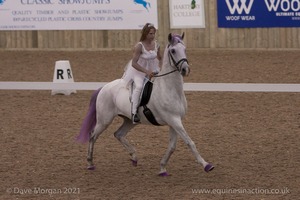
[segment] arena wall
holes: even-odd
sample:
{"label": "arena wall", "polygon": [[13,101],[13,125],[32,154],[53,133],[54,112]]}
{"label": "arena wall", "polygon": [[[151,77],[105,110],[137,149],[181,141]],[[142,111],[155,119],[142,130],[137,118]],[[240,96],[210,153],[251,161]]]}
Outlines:
{"label": "arena wall", "polygon": [[[158,0],[158,16],[159,20],[158,33],[158,40],[164,46],[168,33],[173,32],[180,33],[185,32],[185,41],[188,48],[256,48],[285,49],[289,48],[296,49],[300,49],[300,28],[218,28],[217,23],[217,3],[213,0],[204,0],[205,8],[205,20],[206,28],[188,29],[170,29],[169,10],[169,1],[165,0]],[[54,31],[0,31],[0,49],[88,49],[130,49],[140,37],[140,31],[134,30],[130,31],[126,30],[89,30],[80,31],[76,30]]]}

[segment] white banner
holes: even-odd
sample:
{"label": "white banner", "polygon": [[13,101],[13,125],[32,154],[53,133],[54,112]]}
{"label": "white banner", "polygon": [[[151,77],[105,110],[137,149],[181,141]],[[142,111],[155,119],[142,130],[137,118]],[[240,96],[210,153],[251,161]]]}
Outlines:
{"label": "white banner", "polygon": [[149,22],[154,24],[156,28],[158,25],[157,0],[0,0],[0,30],[116,30],[125,29],[134,30],[141,29],[145,23]]}
{"label": "white banner", "polygon": [[196,7],[192,7],[192,0],[169,0],[170,16],[170,25],[172,29],[187,28],[205,28],[205,13],[204,4],[203,0],[195,0],[195,4],[193,5]]}

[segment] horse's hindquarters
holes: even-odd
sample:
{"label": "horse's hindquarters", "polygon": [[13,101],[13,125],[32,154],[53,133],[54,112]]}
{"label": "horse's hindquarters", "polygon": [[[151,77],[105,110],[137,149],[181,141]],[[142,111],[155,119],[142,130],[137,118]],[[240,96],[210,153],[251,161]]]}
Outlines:
{"label": "horse's hindquarters", "polygon": [[129,90],[123,85],[122,87],[121,85],[115,97],[115,102],[116,108],[118,115],[121,115],[126,117],[130,119],[131,117],[131,104],[129,98]]}
{"label": "horse's hindquarters", "polygon": [[[102,120],[108,121],[113,119],[116,116],[120,114],[127,116],[127,112],[128,112],[126,108],[130,105],[128,98],[129,98],[128,91],[126,88],[125,81],[121,79],[118,79],[108,83],[103,87],[98,96],[97,99],[96,110],[97,108],[97,119]],[[127,99],[125,99],[126,97],[125,97],[127,93]]]}

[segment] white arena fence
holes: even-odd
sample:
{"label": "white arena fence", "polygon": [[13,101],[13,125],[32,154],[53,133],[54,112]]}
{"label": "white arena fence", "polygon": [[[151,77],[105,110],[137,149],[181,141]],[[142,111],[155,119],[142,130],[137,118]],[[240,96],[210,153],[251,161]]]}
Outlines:
{"label": "white arena fence", "polygon": [[[300,92],[300,84],[273,84],[265,83],[261,84],[257,83],[184,83],[184,91],[200,91],[223,92]],[[3,82],[0,82],[0,90],[56,90],[60,89],[67,90],[95,90],[99,88],[104,86],[107,82],[83,82],[65,83],[43,82],[12,82],[7,81]]]}

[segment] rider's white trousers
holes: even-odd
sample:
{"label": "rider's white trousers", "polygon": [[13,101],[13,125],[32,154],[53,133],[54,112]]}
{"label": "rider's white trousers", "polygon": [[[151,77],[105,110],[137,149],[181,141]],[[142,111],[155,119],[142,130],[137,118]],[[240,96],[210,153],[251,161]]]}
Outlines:
{"label": "rider's white trousers", "polygon": [[123,79],[128,83],[132,83],[134,84],[133,89],[131,101],[132,105],[132,114],[136,114],[140,99],[140,97],[143,87],[144,81],[146,74],[137,70],[131,66],[131,61],[128,65],[126,70],[123,76]]}

